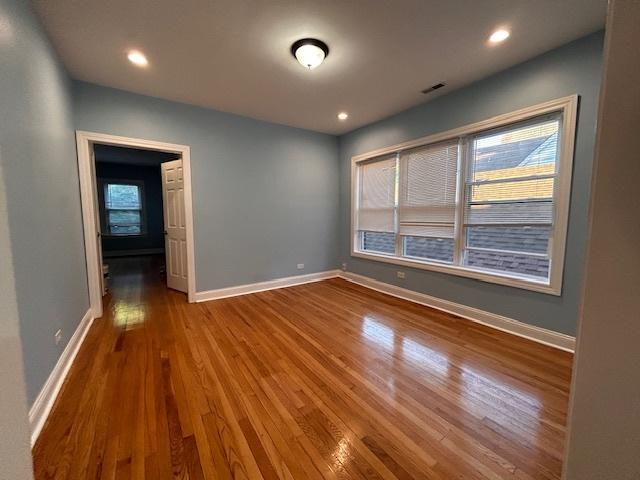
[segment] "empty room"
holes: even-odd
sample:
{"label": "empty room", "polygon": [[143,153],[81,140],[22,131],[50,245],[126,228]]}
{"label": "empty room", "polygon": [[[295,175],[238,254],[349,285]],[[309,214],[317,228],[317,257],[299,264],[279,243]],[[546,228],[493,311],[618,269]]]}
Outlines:
{"label": "empty room", "polygon": [[283,479],[399,479],[640,480],[640,233],[638,185],[640,181],[640,3],[636,0],[347,0],[113,0],[0,0],[0,479]]}

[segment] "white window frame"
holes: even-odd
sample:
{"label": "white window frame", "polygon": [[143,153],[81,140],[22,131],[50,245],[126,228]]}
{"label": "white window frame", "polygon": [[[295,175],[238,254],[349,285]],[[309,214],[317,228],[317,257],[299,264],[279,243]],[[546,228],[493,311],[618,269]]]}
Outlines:
{"label": "white window frame", "polygon": [[[109,179],[105,178],[99,180],[100,186],[99,194],[100,208],[102,220],[102,236],[108,238],[120,238],[143,237],[147,235],[147,229],[146,206],[145,198],[144,181],[140,180],[118,179]],[[140,201],[140,217],[141,221],[140,228],[140,233],[120,234],[112,234],[110,228],[108,214],[109,210],[106,205],[105,192],[105,187],[110,184],[119,185],[133,185],[139,187]]]}
{"label": "white window frame", "polygon": [[[558,296],[561,295],[573,165],[575,133],[577,116],[578,96],[572,95],[522,109],[458,128],[375,150],[352,157],[351,172],[351,256],[409,267],[445,273]],[[439,262],[401,257],[401,237],[396,232],[396,254],[390,255],[361,251],[357,227],[358,201],[358,164],[380,156],[387,155],[422,146],[471,135],[521,122],[552,113],[562,114],[557,172],[557,179],[554,185],[554,218],[549,250],[550,265],[549,280],[538,280],[505,272],[494,272],[461,265],[460,259],[464,248],[464,236],[459,230],[463,227],[465,179],[468,174],[468,153],[467,142],[461,142],[462,146],[458,166],[458,184],[456,202],[456,210],[454,262],[459,264],[444,264]]]}

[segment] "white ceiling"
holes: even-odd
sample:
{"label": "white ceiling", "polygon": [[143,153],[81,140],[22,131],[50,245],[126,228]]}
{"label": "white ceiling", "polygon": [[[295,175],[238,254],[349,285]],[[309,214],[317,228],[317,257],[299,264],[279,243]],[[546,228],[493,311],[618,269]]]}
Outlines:
{"label": "white ceiling", "polygon": [[[72,77],[81,80],[163,98],[203,106],[278,123],[334,134],[343,133],[433,98],[604,27],[606,0],[225,0],[35,0],[35,6]],[[290,46],[296,39],[312,36],[327,42],[331,51],[325,62],[314,71],[307,71],[290,55]],[[499,25],[511,28],[512,36],[500,46],[487,46],[486,38]],[[127,62],[126,52],[133,48],[143,51],[151,64],[144,70]],[[423,88],[442,81],[448,86],[427,96],[420,93]],[[342,123],[335,117],[340,110],[349,112],[349,119]]]}

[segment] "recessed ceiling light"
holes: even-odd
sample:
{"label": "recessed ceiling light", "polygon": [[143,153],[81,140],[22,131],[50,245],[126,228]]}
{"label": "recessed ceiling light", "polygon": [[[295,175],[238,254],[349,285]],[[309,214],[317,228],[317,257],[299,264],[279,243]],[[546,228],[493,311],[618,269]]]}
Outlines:
{"label": "recessed ceiling light", "polygon": [[306,38],[294,42],[291,47],[291,53],[298,61],[302,65],[310,70],[314,69],[322,63],[329,53],[329,48],[325,43],[319,40],[311,38]]}
{"label": "recessed ceiling light", "polygon": [[494,44],[503,42],[505,40],[510,36],[510,32],[507,30],[503,29],[499,29],[494,32],[493,32],[489,38],[489,42]]}
{"label": "recessed ceiling light", "polygon": [[139,66],[143,67],[148,65],[148,61],[144,54],[136,50],[131,50],[130,52],[129,50],[127,57],[129,61],[138,66]]}
{"label": "recessed ceiling light", "polygon": [[343,121],[347,119],[348,118],[348,114],[345,112],[340,112],[337,116],[339,120]]}

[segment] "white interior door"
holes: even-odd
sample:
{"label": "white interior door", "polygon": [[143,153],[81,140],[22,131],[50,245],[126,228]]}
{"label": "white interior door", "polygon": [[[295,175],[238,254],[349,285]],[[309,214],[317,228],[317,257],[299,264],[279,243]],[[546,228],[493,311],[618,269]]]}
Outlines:
{"label": "white interior door", "polygon": [[184,292],[188,292],[187,249],[185,219],[183,166],[182,159],[161,163],[164,210],[164,217],[167,287]]}

